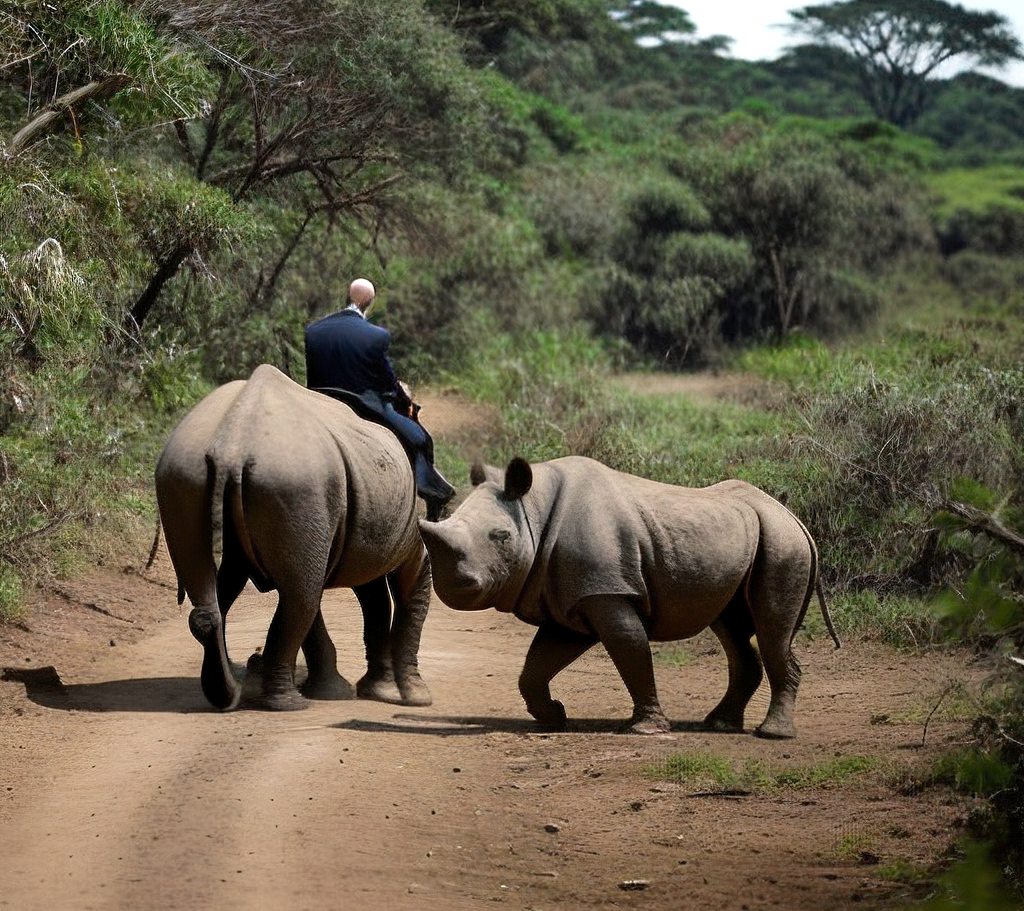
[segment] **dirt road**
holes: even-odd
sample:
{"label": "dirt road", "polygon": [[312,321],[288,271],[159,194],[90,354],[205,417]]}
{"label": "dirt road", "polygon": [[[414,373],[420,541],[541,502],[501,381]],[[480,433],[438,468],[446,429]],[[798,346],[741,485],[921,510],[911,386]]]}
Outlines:
{"label": "dirt road", "polygon": [[[951,680],[975,673],[960,655],[902,655],[874,642],[852,641],[835,653],[827,637],[799,640],[804,676],[797,709],[798,740],[780,743],[692,730],[725,689],[725,658],[709,636],[657,668],[662,703],[675,723],[671,735],[647,738],[613,733],[631,706],[606,654],[597,648],[556,678],[554,689],[574,721],[567,734],[537,734],[517,696],[516,679],[533,631],[508,616],[455,613],[436,601],[427,620],[420,663],[435,704],[416,710],[360,701],[320,703],[301,713],[214,712],[199,690],[200,648],[187,632],[187,607],[176,607],[170,566],[163,554],[146,574],[101,567],[35,606],[24,627],[0,630],[0,782],[0,908],[115,911],[147,909],[376,909],[560,908],[814,909],[895,907],[911,890],[904,882],[934,862],[956,836],[967,806],[941,789],[906,794],[899,786],[928,766],[965,725],[944,707],[927,718]],[[706,779],[672,783],[656,771],[678,754],[732,763],[735,769],[828,771],[844,759],[870,758],[868,772],[822,776],[823,782],[763,789],[743,781],[729,788]],[[343,674],[353,681],[363,672],[359,610],[348,592],[329,592],[323,604]],[[264,638],[275,598],[247,589],[228,617],[229,649],[238,667]],[[768,704],[763,688],[752,705],[747,726],[759,723]]]}

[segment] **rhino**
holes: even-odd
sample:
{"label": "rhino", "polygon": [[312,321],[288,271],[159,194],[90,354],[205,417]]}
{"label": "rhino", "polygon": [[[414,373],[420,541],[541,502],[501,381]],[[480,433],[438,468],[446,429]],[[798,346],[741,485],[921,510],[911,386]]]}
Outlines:
{"label": "rhino", "polygon": [[[307,707],[309,698],[369,698],[408,705],[429,705],[432,697],[418,670],[418,646],[431,595],[430,565],[417,527],[416,487],[410,460],[398,439],[388,429],[358,417],[346,404],[298,385],[271,365],[260,365],[247,380],[222,385],[194,406],[169,436],[156,465],[155,478],[159,512],[178,585],[179,605],[187,594],[192,606],[188,627],[204,649],[200,683],[207,699],[222,711],[236,708],[243,692],[228,660],[224,625],[227,612],[249,580],[264,593],[276,588],[279,598],[260,660],[249,664],[262,675],[258,706],[285,711]],[[319,608],[324,588],[352,587],[363,612],[367,671],[354,689],[337,671],[336,651]],[[300,693],[295,683],[295,666],[300,645],[309,671]],[[218,567],[215,552],[219,538],[221,555]]]}
{"label": "rhino", "polygon": [[[818,549],[804,525],[778,501],[750,484],[733,479],[700,489],[673,486],[621,473],[587,457],[567,457],[532,465],[517,456],[503,470],[476,464],[471,470],[472,491],[450,517],[436,524],[420,521],[420,532],[430,556],[435,592],[447,606],[464,612],[494,608],[538,627],[518,682],[529,713],[542,725],[561,730],[566,724],[565,706],[551,697],[550,681],[598,641],[604,646],[633,700],[633,715],[623,730],[635,733],[667,732],[670,726],[657,697],[650,642],[688,639],[710,626],[728,656],[727,692],[703,722],[709,730],[742,733],[747,705],[766,671],[772,695],[766,717],[754,733],[767,738],[794,738],[793,710],[801,673],[791,646],[815,590],[829,632],[840,647],[818,580]],[[755,633],[760,653],[750,643]]]}

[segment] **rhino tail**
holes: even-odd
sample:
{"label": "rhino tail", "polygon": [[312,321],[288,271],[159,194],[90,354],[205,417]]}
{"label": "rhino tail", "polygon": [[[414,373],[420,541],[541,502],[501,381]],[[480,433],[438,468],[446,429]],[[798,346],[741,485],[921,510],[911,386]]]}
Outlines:
{"label": "rhino tail", "polygon": [[841,648],[841,641],[834,626],[827,604],[820,579],[819,564],[819,553],[816,543],[809,531],[801,520],[790,512],[805,536],[811,553],[812,562],[805,610],[814,594],[816,594],[823,619],[827,630],[837,649]]}
{"label": "rhino tail", "polygon": [[820,579],[819,577],[815,582],[815,588],[824,622],[829,633],[835,644],[836,649],[842,648],[842,644],[833,623],[830,613],[828,609]]}
{"label": "rhino tail", "polygon": [[241,559],[245,561],[246,570],[260,591],[269,591],[270,584],[264,577],[246,521],[243,492],[246,481],[247,465],[243,459],[231,457],[222,450],[215,454],[208,454],[209,476],[209,507],[215,562],[221,566],[226,555],[231,555],[232,560]]}

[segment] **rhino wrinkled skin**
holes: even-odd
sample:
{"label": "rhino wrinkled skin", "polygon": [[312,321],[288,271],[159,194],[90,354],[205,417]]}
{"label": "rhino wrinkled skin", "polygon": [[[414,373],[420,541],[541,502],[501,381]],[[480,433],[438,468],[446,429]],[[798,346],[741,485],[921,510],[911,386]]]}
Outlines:
{"label": "rhino wrinkled skin", "polygon": [[[430,695],[418,672],[417,655],[431,590],[429,563],[418,531],[415,483],[409,459],[397,438],[387,429],[359,418],[347,405],[300,386],[270,365],[261,365],[248,379],[221,386],[196,405],[170,434],[155,471],[158,506],[179,589],[179,604],[186,594],[193,605],[188,625],[204,649],[201,679],[204,695],[218,708],[229,711],[238,705],[242,691],[228,660],[224,631],[225,614],[250,578],[260,591],[278,590],[279,598],[261,660],[249,663],[262,673],[260,705],[276,709],[303,708],[306,698],[351,698],[353,689],[336,670],[336,653],[319,607],[324,588],[353,587],[362,608],[368,669],[355,688],[358,696],[411,705],[429,705]],[[295,663],[301,645],[309,671],[300,695],[295,685]],[[218,568],[215,553],[218,537],[223,550]],[[389,585],[396,605],[392,625]]]}
{"label": "rhino wrinkled skin", "polygon": [[[829,631],[836,637],[818,586],[818,550],[803,524],[784,506],[754,486],[732,479],[701,490],[678,487],[623,474],[588,458],[570,457],[533,465],[514,458],[505,471],[474,466],[472,492],[448,520],[419,524],[430,557],[435,590],[442,601],[458,610],[498,609],[538,627],[518,683],[528,710],[540,723],[560,729],[566,722],[564,707],[550,696],[550,680],[597,641],[605,647],[631,695],[635,710],[626,730],[642,734],[670,729],[657,697],[650,642],[686,639],[710,626],[725,648],[729,670],[728,691],[704,721],[711,730],[743,732],[745,708],[766,671],[772,693],[767,716],[755,733],[768,737],[795,737],[793,710],[800,674],[791,644],[816,588]],[[750,642],[756,633],[760,656]]]}

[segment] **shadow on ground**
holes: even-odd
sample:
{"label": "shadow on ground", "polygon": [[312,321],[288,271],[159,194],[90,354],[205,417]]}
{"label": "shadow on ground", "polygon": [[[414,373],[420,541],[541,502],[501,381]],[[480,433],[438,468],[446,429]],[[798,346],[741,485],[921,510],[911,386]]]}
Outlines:
{"label": "shadow on ground", "polygon": [[[388,722],[354,719],[329,726],[337,729],[377,733],[410,733],[444,737],[477,735],[493,733],[524,733],[555,737],[585,734],[623,734],[623,722],[618,719],[570,719],[565,730],[553,731],[528,718],[481,716],[440,716],[395,714],[394,721]],[[677,721],[671,723],[671,733],[710,733],[701,722]],[[722,736],[746,736],[733,734],[722,734]]]}
{"label": "shadow on ground", "polygon": [[33,703],[47,708],[70,711],[113,712],[118,711],[183,713],[208,712],[212,709],[203,696],[198,677],[143,678],[84,684],[64,684],[53,665],[39,668],[2,668],[0,679],[24,684],[27,696]]}

